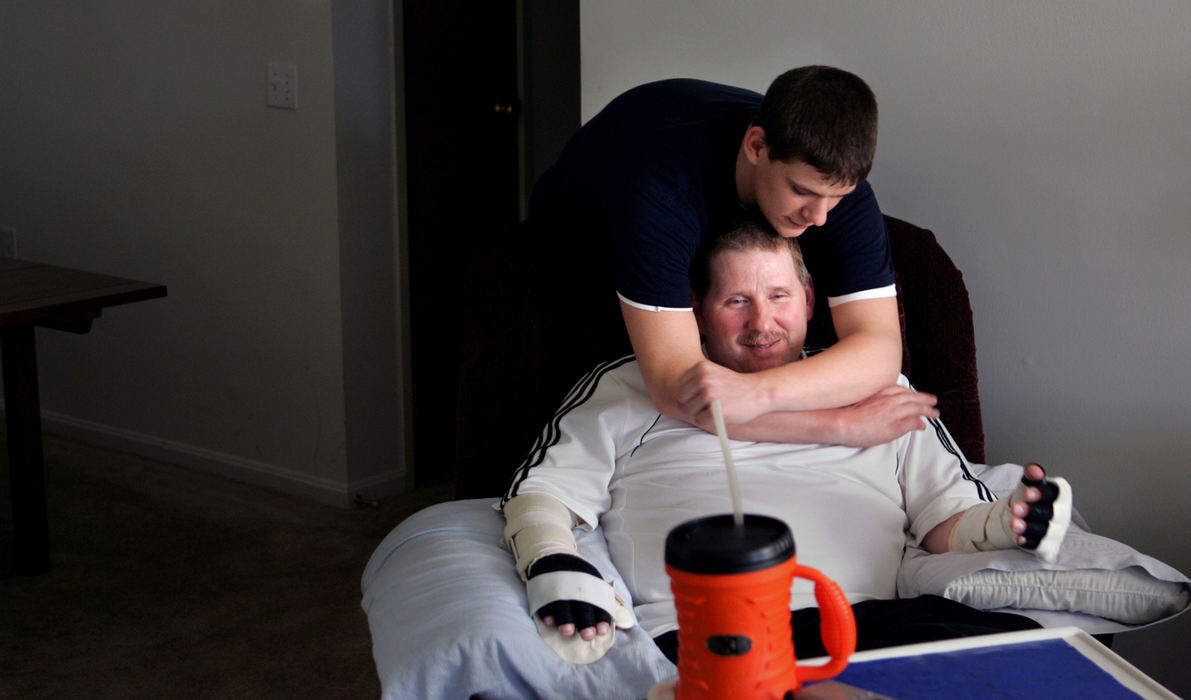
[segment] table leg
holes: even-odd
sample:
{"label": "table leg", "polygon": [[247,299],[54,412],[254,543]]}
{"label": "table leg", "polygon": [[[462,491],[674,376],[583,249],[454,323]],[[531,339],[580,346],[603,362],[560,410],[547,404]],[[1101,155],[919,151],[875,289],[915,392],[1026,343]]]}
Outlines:
{"label": "table leg", "polygon": [[13,571],[18,574],[31,575],[47,572],[50,566],[42,440],[33,324],[16,324],[0,328],[0,363],[2,367],[6,418],[13,521]]}

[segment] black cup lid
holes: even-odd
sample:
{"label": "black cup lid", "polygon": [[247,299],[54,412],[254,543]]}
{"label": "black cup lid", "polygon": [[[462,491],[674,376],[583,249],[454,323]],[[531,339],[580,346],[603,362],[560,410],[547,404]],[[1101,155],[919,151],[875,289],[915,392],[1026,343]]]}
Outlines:
{"label": "black cup lid", "polygon": [[782,521],[769,516],[745,514],[743,526],[737,526],[731,514],[704,517],[686,522],[671,530],[665,541],[665,561],[669,566],[692,573],[715,574],[745,573],[765,569],[783,562],[795,555],[795,544],[789,527]]}

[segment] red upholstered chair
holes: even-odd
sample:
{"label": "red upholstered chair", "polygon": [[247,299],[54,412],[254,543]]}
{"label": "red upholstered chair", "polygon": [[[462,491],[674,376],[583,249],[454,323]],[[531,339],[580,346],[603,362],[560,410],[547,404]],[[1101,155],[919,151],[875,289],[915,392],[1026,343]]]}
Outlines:
{"label": "red upholstered chair", "polygon": [[[601,361],[631,353],[613,294],[599,301],[598,312],[560,333],[557,324],[566,307],[535,283],[544,273],[534,254],[558,243],[543,239],[525,222],[503,235],[490,236],[473,254],[468,283],[473,292],[470,306],[462,310],[463,337],[458,384],[455,459],[455,486],[458,499],[502,494],[511,475],[569,389],[585,373]],[[885,216],[899,291],[899,309],[903,330],[903,371],[917,388],[938,395],[943,420],[970,461],[984,462],[984,441],[978,389],[972,314],[963,277],[931,232],[901,220]],[[826,307],[817,310],[807,344],[823,346],[834,340]]]}

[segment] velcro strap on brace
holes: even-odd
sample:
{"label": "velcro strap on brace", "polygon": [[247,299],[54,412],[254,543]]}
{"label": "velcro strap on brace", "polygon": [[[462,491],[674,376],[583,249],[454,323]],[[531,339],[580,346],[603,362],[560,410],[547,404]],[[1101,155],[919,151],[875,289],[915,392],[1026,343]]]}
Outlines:
{"label": "velcro strap on brace", "polygon": [[607,612],[610,618],[616,618],[616,597],[611,584],[599,578],[586,573],[573,571],[557,571],[538,575],[529,579],[527,583],[528,608],[533,613],[550,603],[561,600],[575,600],[588,603]]}
{"label": "velcro strap on brace", "polygon": [[530,493],[519,495],[509,500],[503,509],[506,520],[504,535],[506,544],[515,557],[516,569],[523,580],[528,580],[527,572],[534,563],[543,556],[560,553],[577,554],[577,546],[572,532],[573,518],[571,511],[554,497],[544,494]]}
{"label": "velcro strap on brace", "polygon": [[[948,547],[951,552],[975,552],[1017,548],[1017,534],[1012,529],[1012,503],[1025,500],[1024,495],[1027,485],[1020,482],[1010,496],[991,503],[980,504],[965,511],[949,536]],[[1070,523],[1072,499],[1070,486],[1064,479],[1047,477],[1046,481],[1056,484],[1060,490],[1053,504],[1053,515],[1048,524],[1047,531],[1033,552],[1045,561],[1053,562]]]}

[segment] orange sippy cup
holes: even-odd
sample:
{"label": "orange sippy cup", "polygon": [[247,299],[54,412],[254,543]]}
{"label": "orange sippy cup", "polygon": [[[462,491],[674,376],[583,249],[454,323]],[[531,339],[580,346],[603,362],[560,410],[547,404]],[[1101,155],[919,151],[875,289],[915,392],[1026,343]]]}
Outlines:
{"label": "orange sippy cup", "polygon": [[[674,690],[677,700],[704,698],[791,698],[804,682],[831,678],[843,670],[856,644],[856,628],[851,608],[840,587],[817,570],[797,564],[793,538],[788,525],[774,517],[746,514],[739,526],[729,514],[691,520],[671,530],[665,542],[665,561],[675,599],[678,625],[678,679]],[[813,580],[822,620],[821,635],[832,660],[823,666],[797,665],[790,623],[790,589],[794,576]]]}

